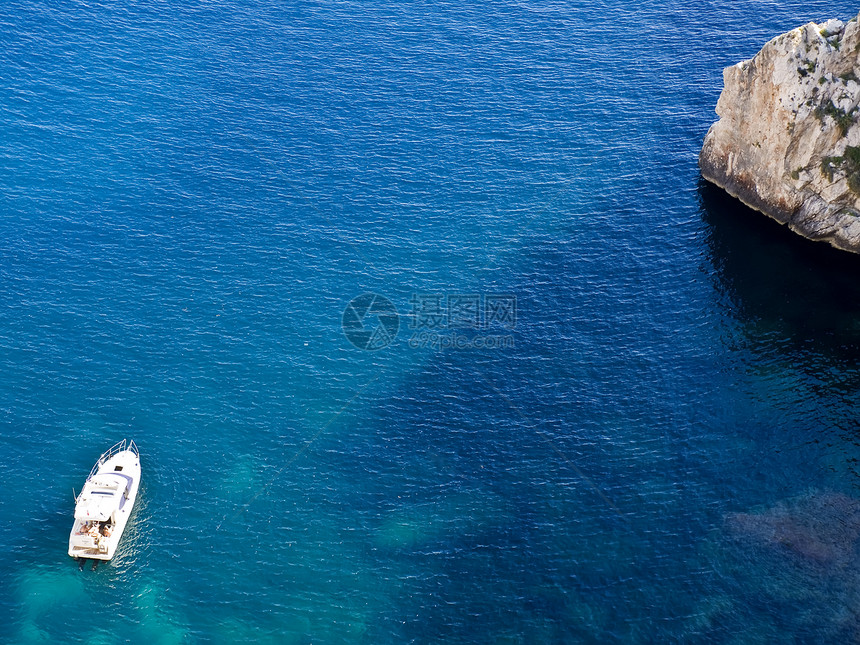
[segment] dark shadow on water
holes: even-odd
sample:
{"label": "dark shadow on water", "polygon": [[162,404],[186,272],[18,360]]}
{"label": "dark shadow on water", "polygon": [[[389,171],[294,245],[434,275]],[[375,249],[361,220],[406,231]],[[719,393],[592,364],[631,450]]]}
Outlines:
{"label": "dark shadow on water", "polygon": [[702,179],[699,188],[703,217],[710,228],[708,242],[710,260],[717,284],[733,317],[748,327],[750,338],[775,342],[788,351],[794,350],[827,356],[841,366],[855,366],[860,358],[860,256],[837,250],[825,243],[807,240],[775,221],[749,208],[717,187]]}
{"label": "dark shadow on water", "polygon": [[[699,195],[703,219],[707,226],[707,256],[702,268],[712,276],[727,330],[726,342],[737,345],[732,353],[751,377],[727,402],[732,403],[758,397],[768,403],[736,417],[740,433],[760,426],[766,432],[755,437],[757,449],[738,460],[729,492],[740,508],[745,488],[770,499],[759,507],[728,515],[713,545],[712,562],[726,584],[723,595],[713,594],[703,599],[704,628],[705,642],[720,642],[756,623],[774,634],[788,634],[797,642],[857,642],[858,625],[854,612],[847,610],[843,599],[856,597],[857,533],[847,530],[857,504],[856,447],[860,441],[856,395],[860,383],[860,256],[831,248],[827,243],[809,241],[764,215],[749,208],[709,182],[700,179]],[[762,472],[761,479],[744,480],[745,472]],[[789,493],[798,481],[810,489]]]}

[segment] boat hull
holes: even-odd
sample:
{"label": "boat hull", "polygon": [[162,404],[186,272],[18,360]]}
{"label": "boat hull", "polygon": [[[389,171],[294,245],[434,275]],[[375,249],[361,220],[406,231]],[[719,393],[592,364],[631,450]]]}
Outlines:
{"label": "boat hull", "polygon": [[70,534],[68,552],[71,557],[104,560],[112,559],[124,533],[133,510],[139,490],[141,470],[139,454],[134,443],[121,442],[102,455],[88,477],[83,489],[76,499],[75,520]]}

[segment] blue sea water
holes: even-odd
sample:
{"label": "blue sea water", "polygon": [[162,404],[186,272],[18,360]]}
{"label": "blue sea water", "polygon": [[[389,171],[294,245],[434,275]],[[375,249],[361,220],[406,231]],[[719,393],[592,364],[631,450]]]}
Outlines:
{"label": "blue sea water", "polygon": [[[811,20],[853,17],[858,7],[848,2],[562,2],[557,0],[477,2],[5,2],[0,9],[0,425],[0,610],[6,618],[0,641],[12,643],[653,643],[850,642],[860,638],[856,498],[860,499],[860,290],[857,259],[802,240],[703,183],[697,168],[697,152],[714,115],[724,67],[751,56],[771,37]],[[82,571],[65,553],[76,491],[101,451],[126,436],[140,445],[144,481],[133,521],[113,562]],[[375,352],[353,346],[341,326],[349,301],[366,292],[386,296],[400,314],[397,337]],[[478,318],[478,329],[452,329],[456,302],[481,315],[493,297],[516,301],[515,318]],[[846,512],[839,526],[819,526],[807,516],[834,503]],[[500,347],[450,347],[452,338],[508,338]],[[430,326],[434,298],[443,317]]]}

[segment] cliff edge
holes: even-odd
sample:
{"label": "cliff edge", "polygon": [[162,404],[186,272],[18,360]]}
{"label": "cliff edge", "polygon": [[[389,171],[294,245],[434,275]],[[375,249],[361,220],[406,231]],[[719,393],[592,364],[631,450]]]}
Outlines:
{"label": "cliff edge", "polygon": [[770,40],[754,58],[724,69],[724,87],[715,109],[720,119],[709,128],[699,158],[702,175],[751,207],[770,216],[809,239],[826,241],[838,248],[860,254],[860,62],[860,24],[856,18],[846,23],[834,19],[821,24],[810,23]]}

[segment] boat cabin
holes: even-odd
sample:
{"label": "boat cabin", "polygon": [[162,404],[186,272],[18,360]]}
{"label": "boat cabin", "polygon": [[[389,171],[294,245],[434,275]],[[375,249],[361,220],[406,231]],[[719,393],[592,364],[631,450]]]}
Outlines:
{"label": "boat cabin", "polygon": [[83,490],[78,498],[75,510],[75,521],[72,534],[73,548],[82,552],[95,550],[104,553],[108,551],[108,542],[117,519],[116,513],[122,509],[128,501],[132,478],[119,472],[97,474],[86,482]]}

